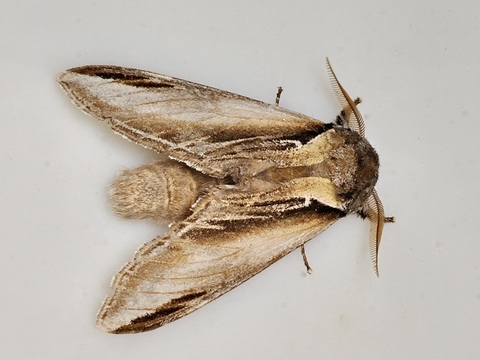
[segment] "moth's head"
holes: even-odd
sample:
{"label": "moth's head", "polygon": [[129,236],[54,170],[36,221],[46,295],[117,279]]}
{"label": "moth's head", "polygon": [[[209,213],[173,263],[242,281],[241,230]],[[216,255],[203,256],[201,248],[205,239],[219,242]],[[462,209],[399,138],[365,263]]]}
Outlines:
{"label": "moth's head", "polygon": [[329,177],[336,189],[337,195],[344,205],[346,212],[355,212],[364,206],[364,204],[372,193],[378,178],[379,162],[379,158],[376,152],[367,140],[355,131],[338,126],[336,126],[331,137],[332,142],[337,144],[328,154],[324,162]]}
{"label": "moth's head", "polygon": [[[350,182],[350,179],[342,179],[342,171],[339,169],[336,181],[343,181],[343,190],[339,189],[339,195],[350,200],[345,204],[347,211],[352,212],[356,211],[359,215],[370,220],[370,251],[375,273],[378,275],[378,251],[383,229],[384,222],[394,222],[394,217],[385,217],[383,206],[374,186],[378,178],[379,161],[378,156],[373,148],[365,138],[365,128],[363,119],[357,107],[361,102],[360,98],[353,100],[348,94],[338,80],[327,58],[327,69],[329,73],[333,89],[342,107],[342,111],[335,121],[339,134],[342,130],[345,132],[350,132],[350,135],[345,135],[346,143],[350,140],[356,141],[356,146],[350,148],[346,147],[342,150],[349,159],[343,164],[343,168],[352,167],[351,173],[357,178],[356,182]],[[348,191],[356,191],[350,199],[348,196]],[[344,191],[343,196],[340,191]]]}

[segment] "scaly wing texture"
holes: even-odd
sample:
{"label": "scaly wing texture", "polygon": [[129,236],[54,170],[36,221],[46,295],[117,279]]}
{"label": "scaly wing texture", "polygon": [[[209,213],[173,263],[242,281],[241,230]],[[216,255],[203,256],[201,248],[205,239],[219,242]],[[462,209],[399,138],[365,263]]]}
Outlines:
{"label": "scaly wing texture", "polygon": [[294,180],[276,189],[261,193],[246,193],[231,189],[215,188],[195,205],[193,214],[183,221],[175,224],[166,236],[157,238],[140,248],[133,259],[114,278],[112,293],[105,301],[98,315],[97,324],[103,330],[115,333],[130,333],[151,330],[186,315],[237,286],[321,232],[345,214],[335,197],[332,185],[328,180],[316,178]]}
{"label": "scaly wing texture", "polygon": [[[255,167],[255,160],[262,162],[269,158],[275,163],[284,166],[292,165],[292,156],[277,154],[296,150],[319,134],[331,128],[332,126],[301,114],[235,94],[187,81],[145,71],[112,66],[87,66],[68,70],[58,77],[59,83],[78,106],[87,113],[101,120],[107,121],[114,131],[143,146],[166,154],[212,176],[221,177],[225,176],[234,164]],[[248,154],[248,158],[243,158],[240,154]]]}

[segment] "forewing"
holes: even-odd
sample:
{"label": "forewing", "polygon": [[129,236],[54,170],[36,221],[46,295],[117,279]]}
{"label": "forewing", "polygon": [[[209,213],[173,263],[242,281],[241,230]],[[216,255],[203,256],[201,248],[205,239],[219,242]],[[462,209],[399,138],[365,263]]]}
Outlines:
{"label": "forewing", "polygon": [[140,248],[133,260],[124,267],[114,279],[112,296],[108,297],[98,315],[97,324],[103,330],[115,333],[130,333],[151,330],[186,315],[237,286],[321,232],[345,214],[332,193],[327,192],[332,189],[329,183],[323,179],[314,180],[311,184],[311,179],[296,179],[284,187],[267,192],[254,194],[216,188],[197,203],[191,216],[181,223],[175,224],[167,236],[157,238]]}
{"label": "forewing", "polygon": [[[235,94],[194,83],[150,72],[113,66],[86,66],[67,70],[58,77],[59,83],[78,106],[87,113],[101,120],[106,120],[114,131],[139,144],[157,151],[167,153],[170,157],[182,161],[199,170],[214,176],[224,176],[226,171],[234,162],[251,161],[255,159],[264,160],[266,152],[275,153],[298,147],[326,129],[326,124],[301,114]],[[241,154],[248,153],[248,158],[243,158]]]}

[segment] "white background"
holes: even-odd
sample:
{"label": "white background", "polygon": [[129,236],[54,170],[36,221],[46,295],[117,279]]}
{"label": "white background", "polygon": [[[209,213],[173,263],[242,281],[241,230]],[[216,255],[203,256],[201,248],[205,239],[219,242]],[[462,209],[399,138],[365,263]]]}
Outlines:
{"label": "white background", "polygon": [[[403,0],[327,1],[116,1],[3,0],[0,18],[0,236],[1,242],[0,359],[462,359],[480,358],[480,282],[479,195],[480,121],[477,108],[480,91],[480,7],[478,1]],[[375,278],[368,255],[368,223],[349,216],[306,245],[313,275],[307,276],[298,250],[235,290],[188,316],[153,332],[136,335],[109,335],[94,328],[95,314],[108,290],[111,277],[141,244],[164,230],[156,224],[117,219],[109,210],[106,192],[117,171],[149,162],[156,155],[128,142],[76,109],[55,82],[55,75],[66,68],[90,64],[114,64],[164,73],[272,102],[278,85],[285,87],[281,105],[329,122],[339,110],[330,88],[324,64],[328,55],[341,82],[352,96],[362,96],[368,138],[382,157],[381,175],[377,188],[388,215],[396,215],[397,223],[386,226],[380,253],[380,279]]]}

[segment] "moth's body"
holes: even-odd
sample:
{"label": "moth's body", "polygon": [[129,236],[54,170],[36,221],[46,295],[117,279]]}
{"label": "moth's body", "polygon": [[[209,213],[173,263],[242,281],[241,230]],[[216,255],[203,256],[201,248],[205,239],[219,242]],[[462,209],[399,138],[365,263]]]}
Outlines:
{"label": "moth's body", "polygon": [[140,248],[133,260],[120,271],[113,281],[113,294],[107,298],[98,316],[97,326],[107,331],[117,333],[146,331],[160,326],[187,314],[235,287],[324,230],[334,222],[349,213],[356,212],[371,219],[378,214],[376,239],[377,247],[384,219],[381,203],[377,202],[374,188],[378,175],[379,160],[375,151],[361,133],[351,129],[342,121],[327,124],[294,112],[237,95],[162,75],[137,70],[106,66],[89,66],[70,70],[60,75],[59,82],[79,107],[88,113],[109,123],[116,132],[141,145],[166,154],[169,159],[122,172],[112,186],[111,195],[114,210],[123,217],[170,222],[171,231]]}

